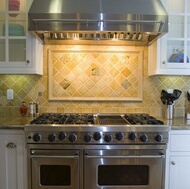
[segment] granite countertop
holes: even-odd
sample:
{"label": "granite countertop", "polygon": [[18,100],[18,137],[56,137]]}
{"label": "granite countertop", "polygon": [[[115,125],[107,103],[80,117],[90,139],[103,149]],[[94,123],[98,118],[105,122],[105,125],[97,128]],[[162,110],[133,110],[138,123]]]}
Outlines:
{"label": "granite countertop", "polygon": [[[30,123],[30,121],[34,119],[34,117],[28,116],[23,116],[25,117],[20,116],[16,117],[10,116],[0,116],[0,129],[24,129],[24,127],[25,125]],[[165,125],[167,125],[171,126],[171,130],[190,130],[190,121],[183,117],[177,117],[172,120],[168,120],[160,118],[157,118],[163,121]]]}
{"label": "granite countertop", "polygon": [[190,119],[186,119],[185,117],[176,117],[172,120],[163,120],[165,124],[169,125],[170,127],[171,125],[171,130],[190,130]]}
{"label": "granite countertop", "polygon": [[0,116],[0,129],[24,129],[24,127],[27,123],[28,125],[32,119],[34,119],[33,117],[25,116],[27,117],[23,116],[25,117],[19,116],[17,117],[13,116],[15,117],[11,116]]}

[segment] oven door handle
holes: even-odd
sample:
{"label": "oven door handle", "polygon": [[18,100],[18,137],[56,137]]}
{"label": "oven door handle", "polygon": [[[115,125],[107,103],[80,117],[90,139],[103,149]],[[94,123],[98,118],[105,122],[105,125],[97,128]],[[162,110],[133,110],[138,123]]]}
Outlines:
{"label": "oven door handle", "polygon": [[157,158],[158,160],[158,158],[162,159],[166,157],[165,156],[164,154],[160,155],[143,155],[135,156],[137,155],[133,156],[135,155],[127,156],[90,156],[86,154],[85,156],[86,160],[88,158],[113,158],[111,159],[118,158]]}
{"label": "oven door handle", "polygon": [[64,158],[77,159],[79,158],[79,154],[78,152],[70,151],[58,151],[54,152],[56,151],[46,150],[31,150],[30,153],[30,157],[35,158]]}
{"label": "oven door handle", "polygon": [[77,155],[71,156],[63,156],[49,155],[31,155],[31,158],[68,158],[73,159],[71,158],[75,159],[78,159],[78,156]]}

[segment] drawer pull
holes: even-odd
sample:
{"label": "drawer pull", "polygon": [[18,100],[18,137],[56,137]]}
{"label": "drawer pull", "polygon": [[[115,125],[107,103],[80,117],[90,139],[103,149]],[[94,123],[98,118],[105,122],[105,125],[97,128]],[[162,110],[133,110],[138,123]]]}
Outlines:
{"label": "drawer pull", "polygon": [[12,142],[9,143],[5,146],[8,148],[16,148],[16,144],[15,144]]}

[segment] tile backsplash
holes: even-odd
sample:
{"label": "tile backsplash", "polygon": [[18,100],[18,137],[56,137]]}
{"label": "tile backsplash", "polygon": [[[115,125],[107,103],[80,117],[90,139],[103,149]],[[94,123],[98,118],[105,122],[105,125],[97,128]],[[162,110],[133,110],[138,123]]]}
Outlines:
{"label": "tile backsplash", "polygon": [[[178,89],[182,91],[182,94],[175,104],[175,110],[174,112],[175,116],[185,116],[185,108],[186,92],[190,90],[190,76],[156,76],[148,77],[148,47],[132,47],[110,46],[77,46],[73,45],[57,46],[59,45],[54,46],[44,45],[44,72],[43,76],[35,75],[0,75],[0,115],[20,115],[19,108],[22,101],[25,101],[27,105],[32,101],[36,101],[40,102],[40,113],[47,112],[79,113],[147,113],[154,116],[162,116],[164,106],[160,99],[161,90],[170,88],[173,89]],[[53,78],[48,78],[49,68],[48,51],[63,52],[65,51],[70,52],[81,51],[86,52],[91,50],[94,52],[96,49],[96,56],[103,56],[105,57],[103,53],[108,52],[112,52],[116,55],[124,51],[137,52],[137,51],[142,52],[143,61],[142,62],[142,71],[141,69],[142,76],[137,72],[134,78],[139,78],[130,80],[131,85],[137,86],[135,82],[142,82],[142,101],[121,101],[119,98],[114,101],[108,101],[104,100],[100,101],[95,100],[89,101],[85,101],[85,99],[72,101],[72,97],[69,101],[65,99],[64,100],[58,99],[48,100],[51,96],[48,91],[49,85]],[[14,90],[14,100],[6,100],[6,90],[10,88]],[[65,70],[59,77],[65,78],[66,75]],[[110,89],[113,93],[115,85],[110,85]],[[100,73],[96,69],[92,74],[98,75]],[[79,62],[75,61],[75,66],[79,65]],[[89,93],[91,89],[85,88]],[[80,68],[80,72],[86,71]],[[138,62],[131,62],[131,64],[134,64]],[[133,65],[130,64],[132,70]],[[77,91],[74,87],[73,91]],[[68,72],[71,73],[72,69]],[[72,76],[76,78],[76,75]],[[100,64],[101,61],[97,63]],[[67,86],[63,83],[64,86]],[[110,79],[114,79],[114,77]]]}
{"label": "tile backsplash", "polygon": [[143,51],[128,51],[123,48],[117,48],[117,51],[109,51],[109,49],[106,51],[96,47],[96,48],[84,51],[80,50],[76,51],[60,50],[48,50],[48,79],[49,77],[48,88],[49,100],[56,100],[89,101],[111,101],[142,100],[142,79]]}

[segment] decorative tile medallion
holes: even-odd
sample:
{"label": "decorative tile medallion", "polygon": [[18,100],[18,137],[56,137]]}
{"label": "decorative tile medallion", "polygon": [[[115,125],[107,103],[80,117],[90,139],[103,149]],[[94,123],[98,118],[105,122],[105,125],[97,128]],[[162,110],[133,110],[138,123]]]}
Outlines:
{"label": "decorative tile medallion", "polygon": [[142,51],[121,51],[117,52],[113,51],[97,51],[93,50],[77,51],[53,50],[48,50],[48,71],[49,85],[48,83],[49,100],[52,100],[89,101],[142,101],[142,73],[143,55]]}

